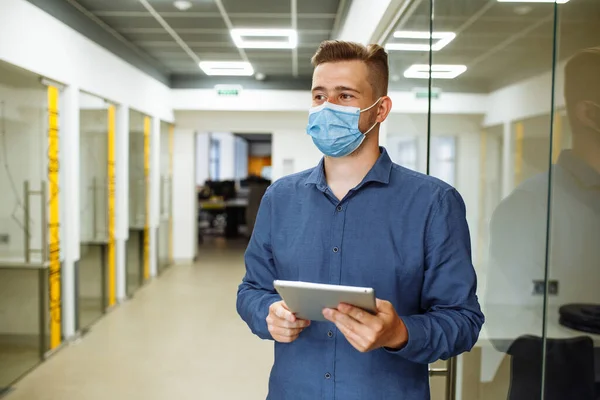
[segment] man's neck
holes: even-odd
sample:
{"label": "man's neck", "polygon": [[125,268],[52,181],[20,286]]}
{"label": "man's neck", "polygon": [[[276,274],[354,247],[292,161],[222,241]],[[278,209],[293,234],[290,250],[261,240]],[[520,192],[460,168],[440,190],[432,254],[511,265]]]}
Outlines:
{"label": "man's neck", "polygon": [[328,185],[333,189],[336,187],[343,187],[349,190],[357,186],[364,178],[372,168],[380,156],[377,136],[374,135],[364,142],[359,149],[349,156],[338,158],[326,157],[324,165],[326,178]]}

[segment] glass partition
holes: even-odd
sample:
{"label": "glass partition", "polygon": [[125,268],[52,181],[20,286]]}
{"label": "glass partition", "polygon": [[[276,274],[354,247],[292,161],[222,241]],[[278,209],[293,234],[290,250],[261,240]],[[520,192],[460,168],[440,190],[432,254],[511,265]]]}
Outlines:
{"label": "glass partition", "polygon": [[43,254],[48,247],[48,171],[47,167],[49,124],[48,89],[36,75],[0,61],[0,189],[0,292],[0,392],[42,360],[43,356],[49,349],[49,328],[50,324],[48,300],[48,256]]}
{"label": "glass partition", "polygon": [[389,119],[385,143],[394,161],[414,170],[428,173],[456,187],[464,199],[470,229],[473,260],[478,277],[478,295],[487,319],[478,342],[472,352],[457,358],[450,393],[435,385],[435,377],[444,375],[442,364],[432,366],[432,398],[505,399],[575,398],[595,400],[600,393],[600,313],[600,275],[598,271],[600,220],[600,1],[518,1],[410,0],[385,45],[390,57],[390,87],[396,97],[393,111]]}
{"label": "glass partition", "polygon": [[0,188],[0,205],[0,260],[24,262],[28,260],[41,261],[42,238],[45,227],[42,223],[42,201],[39,192],[47,180],[46,160],[48,139],[47,121],[48,117],[47,110],[47,87],[41,83],[38,76],[19,69],[0,61]]}
{"label": "glass partition", "polygon": [[[549,156],[552,166],[539,175],[549,184],[545,194],[549,194],[550,209],[548,238],[545,248],[547,252],[547,267],[546,271],[547,291],[544,319],[547,344],[544,369],[544,392],[547,397],[556,393],[573,398],[586,399],[600,396],[600,245],[600,128],[600,1],[572,1],[556,8],[556,58],[554,84],[554,105]],[[569,392],[560,389],[569,386]]]}
{"label": "glass partition", "polygon": [[103,315],[106,305],[106,275],[107,267],[106,253],[109,240],[108,225],[109,216],[108,201],[108,160],[109,112],[110,103],[98,97],[81,91],[79,96],[80,112],[80,232],[81,236],[80,257],[78,268],[78,328],[85,329]]}
{"label": "glass partition", "polygon": [[129,239],[127,243],[127,293],[130,297],[140,287],[144,280],[144,265],[145,261],[144,240],[147,223],[147,194],[146,159],[147,153],[146,142],[149,138],[149,123],[145,115],[135,110],[130,110],[129,115]]}
{"label": "glass partition", "polygon": [[172,153],[171,138],[173,126],[165,122],[161,122],[160,139],[160,223],[158,231],[158,272],[161,273],[171,264],[171,245],[172,203]]}

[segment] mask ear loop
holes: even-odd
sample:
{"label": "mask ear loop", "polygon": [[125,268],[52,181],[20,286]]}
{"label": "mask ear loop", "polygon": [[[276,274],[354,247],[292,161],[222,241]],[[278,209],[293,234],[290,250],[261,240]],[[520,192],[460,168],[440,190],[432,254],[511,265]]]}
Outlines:
{"label": "mask ear loop", "polygon": [[[365,109],[360,111],[361,113],[367,111],[371,109],[380,102],[382,98],[380,97],[374,104],[369,107]],[[365,136],[375,128],[375,127],[379,122],[376,121],[374,125],[365,132],[363,133]]]}

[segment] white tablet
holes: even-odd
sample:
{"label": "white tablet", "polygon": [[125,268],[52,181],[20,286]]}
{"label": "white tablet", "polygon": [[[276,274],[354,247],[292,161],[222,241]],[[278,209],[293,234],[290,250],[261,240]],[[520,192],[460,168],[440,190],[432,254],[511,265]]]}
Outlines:
{"label": "white tablet", "polygon": [[365,310],[372,313],[376,313],[376,300],[374,288],[311,283],[307,282],[275,280],[273,285],[290,310],[299,318],[307,320],[320,321],[325,321],[322,312],[323,309],[328,308],[336,309],[340,303],[346,303]]}

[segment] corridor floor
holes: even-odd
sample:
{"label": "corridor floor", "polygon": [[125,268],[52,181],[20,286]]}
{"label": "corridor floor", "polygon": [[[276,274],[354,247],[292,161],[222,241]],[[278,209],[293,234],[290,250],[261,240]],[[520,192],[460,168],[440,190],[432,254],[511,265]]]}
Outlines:
{"label": "corridor floor", "polygon": [[243,253],[245,243],[226,244],[219,240],[200,248],[198,262],[193,265],[171,267],[162,276],[143,288],[130,300],[101,319],[81,341],[68,345],[16,384],[13,391],[2,400],[165,400],[262,399],[266,398],[268,375],[273,360],[272,343],[262,341],[253,335],[237,315],[235,308],[237,286],[244,274]]}

